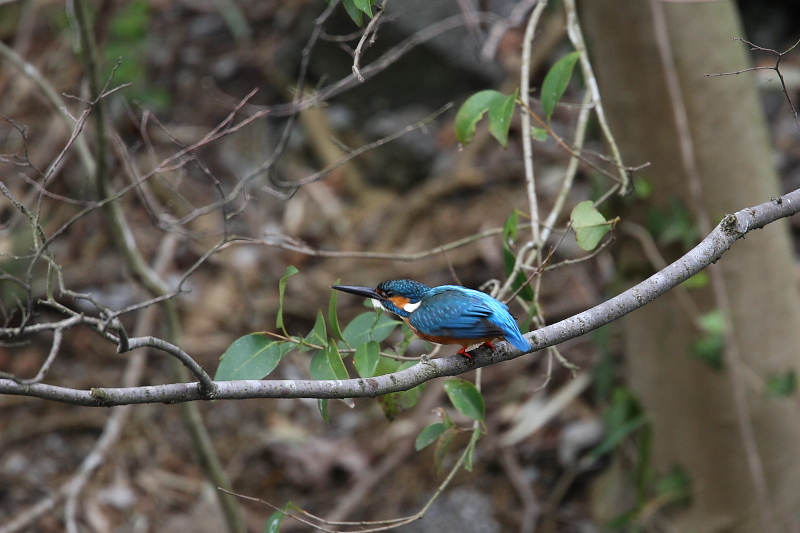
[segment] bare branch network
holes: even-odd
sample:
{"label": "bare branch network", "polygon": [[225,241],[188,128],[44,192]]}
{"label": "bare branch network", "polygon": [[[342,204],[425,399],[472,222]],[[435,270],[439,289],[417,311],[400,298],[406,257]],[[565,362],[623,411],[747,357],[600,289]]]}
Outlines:
{"label": "bare branch network", "polygon": [[800,188],[759,205],[726,215],[713,231],[684,256],[630,289],[605,302],[562,321],[539,329],[526,335],[533,345],[531,352],[516,351],[506,343],[498,343],[496,350],[481,347],[471,352],[474,358],[472,363],[460,356],[424,361],[406,370],[373,378],[340,380],[250,380],[213,382],[192,358],[177,347],[156,339],[132,338],[127,340],[128,348],[151,346],[177,357],[199,378],[198,382],[119,388],[97,388],[82,390],[10,379],[0,379],[0,393],[35,397],[77,405],[102,407],[149,403],[177,403],[212,399],[294,398],[340,399],[378,396],[409,389],[435,378],[458,375],[472,370],[506,361],[553,346],[597,329],[647,304],[718,260],[737,241],[752,231],[800,212]]}

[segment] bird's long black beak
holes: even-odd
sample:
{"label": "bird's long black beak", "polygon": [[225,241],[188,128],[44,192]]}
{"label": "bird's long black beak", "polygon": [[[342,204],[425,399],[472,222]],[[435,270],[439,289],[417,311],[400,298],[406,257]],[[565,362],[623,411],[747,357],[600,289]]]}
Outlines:
{"label": "bird's long black beak", "polygon": [[360,296],[379,300],[383,300],[383,297],[379,294],[378,294],[374,288],[367,287],[353,286],[349,286],[338,285],[330,287],[336,290]]}

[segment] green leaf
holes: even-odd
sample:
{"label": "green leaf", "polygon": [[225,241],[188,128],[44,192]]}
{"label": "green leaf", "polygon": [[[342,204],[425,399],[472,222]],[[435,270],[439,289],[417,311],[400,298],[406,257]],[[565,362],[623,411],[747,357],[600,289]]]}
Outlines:
{"label": "green leaf", "polygon": [[724,365],[724,361],[723,356],[725,343],[724,336],[724,318],[720,310],[714,310],[701,316],[699,320],[702,333],[692,344],[692,355],[705,362],[711,366],[714,370],[721,370]]}
{"label": "green leaf", "polygon": [[380,358],[380,346],[378,342],[374,341],[363,344],[357,348],[354,357],[354,364],[358,373],[362,378],[373,377],[377,368]]}
{"label": "green leaf", "polygon": [[340,352],[335,344],[331,343],[328,347],[327,351],[328,359],[333,370],[334,371],[335,379],[343,380],[351,378],[343,362]]}
{"label": "green leaf", "polygon": [[[354,22],[360,27],[363,25],[363,13],[355,4],[355,0],[342,0],[343,5],[347,13]],[[332,0],[328,0],[329,4]]]}
{"label": "green leaf", "polygon": [[685,203],[676,197],[671,197],[668,202],[668,207],[661,209],[649,209],[647,213],[647,227],[656,238],[659,244],[666,246],[674,244],[679,244],[687,250],[693,247],[700,237],[699,227],[695,222],[692,213]]}
{"label": "green leaf", "polygon": [[462,414],[474,420],[483,421],[485,417],[485,404],[482,396],[473,383],[460,379],[451,379],[444,382],[444,389],[454,407]]}
{"label": "green leaf", "polygon": [[480,438],[482,434],[482,428],[477,424],[473,431],[473,433],[467,446],[464,467],[468,472],[472,472],[473,468],[474,460],[474,454],[477,443]]}
{"label": "green leaf", "polygon": [[516,240],[518,235],[519,219],[519,210],[515,208],[506,220],[504,224],[503,232],[504,240],[509,241],[512,243]]}
{"label": "green leaf", "polygon": [[283,356],[293,348],[293,343],[281,342],[270,339],[259,333],[247,335],[238,339],[231,344],[222,356],[214,379],[220,381],[256,379],[262,379],[275,369]]}
{"label": "green leaf", "polygon": [[[516,256],[511,246],[512,242],[517,238],[519,222],[519,211],[515,209],[505,222],[503,233],[504,237],[503,242],[503,257],[506,276],[511,275],[516,261]],[[527,275],[522,271],[517,273],[511,287],[515,291],[527,282]],[[526,301],[532,301],[534,297],[534,293],[530,285],[527,285],[520,291],[519,296]]]}
{"label": "green leaf", "polygon": [[435,441],[446,431],[446,425],[440,422],[438,423],[434,423],[424,428],[415,441],[415,449],[419,451],[427,447]]}
{"label": "green leaf", "polygon": [[378,364],[372,376],[379,376],[384,375],[398,371],[400,364],[398,360],[388,357],[384,356],[380,356]]}
{"label": "green leaf", "polygon": [[448,453],[453,440],[458,431],[456,428],[448,428],[440,437],[437,441],[434,453],[434,463],[437,474],[441,474],[444,464],[444,462]]}
{"label": "green leaf", "polygon": [[[322,311],[318,311],[317,318],[313,330],[304,338],[304,343],[323,347],[327,346],[328,342],[327,334],[324,317]],[[313,349],[309,346],[302,346],[298,349],[305,350]]]}
{"label": "green leaf", "polygon": [[491,102],[488,110],[489,122],[489,131],[501,145],[505,149],[507,146],[511,121],[515,110],[515,104],[518,92],[516,90],[513,94],[506,96],[501,94]]}
{"label": "green leaf", "polygon": [[575,232],[578,245],[585,250],[590,251],[596,248],[603,236],[610,231],[611,225],[593,205],[593,201],[587,200],[576,205],[571,214],[572,226]]}
{"label": "green leaf", "polygon": [[361,11],[371,18],[373,17],[372,9],[375,2],[375,0],[353,0],[354,6]]}
{"label": "green leaf", "polygon": [[318,399],[318,407],[321,415],[323,419],[326,423],[330,423],[329,412],[329,399]]}
{"label": "green leaf", "polygon": [[703,270],[692,276],[681,284],[682,287],[688,289],[693,289],[704,288],[708,286],[710,282],[710,276],[707,271]]}
{"label": "green leaf", "polygon": [[606,431],[605,439],[590,452],[591,457],[597,458],[613,450],[629,435],[646,424],[647,420],[633,394],[629,389],[622,387],[617,387],[613,392],[609,407],[603,414],[603,420]]}
{"label": "green leaf", "polygon": [[653,183],[648,179],[639,175],[634,178],[634,193],[637,199],[642,200],[647,200],[653,195],[654,189]]}
{"label": "green leaf", "polygon": [[782,397],[788,397],[793,395],[797,389],[797,377],[794,370],[790,370],[785,373],[770,377],[767,381],[767,389],[771,394]]}
{"label": "green leaf", "polygon": [[271,514],[266,524],[265,533],[278,533],[282,524],[283,519],[286,514],[285,510],[277,510]]}
{"label": "green leaf", "polygon": [[485,90],[474,94],[464,102],[458,112],[455,121],[456,136],[461,144],[468,144],[474,139],[478,122],[482,119],[484,115],[489,112],[490,132],[503,147],[507,146],[509,128],[515,107],[516,93],[508,96],[494,90]]}
{"label": "green leaf", "polygon": [[[507,243],[504,243],[503,252],[504,265],[507,277],[512,273],[516,261],[516,257],[513,251]],[[528,282],[524,271],[519,271],[512,283],[512,288],[515,292],[519,287]],[[524,300],[529,302],[533,300],[534,296],[533,290],[528,283],[519,293],[519,296]]]}
{"label": "green leaf", "polygon": [[686,470],[677,465],[673,467],[671,472],[657,480],[655,488],[657,493],[664,503],[676,503],[689,505],[692,493],[691,484],[691,478]]}
{"label": "green leaf", "polygon": [[385,313],[365,312],[353,319],[347,326],[342,334],[346,347],[355,348],[370,341],[381,342],[387,338],[401,322],[390,318]]}
{"label": "green leaf", "polygon": [[282,330],[286,334],[288,335],[284,327],[283,314],[283,307],[285,290],[289,277],[299,272],[297,268],[291,265],[286,270],[284,275],[279,282],[279,307],[277,317],[277,328]]}
{"label": "green leaf", "polygon": [[571,78],[574,67],[580,56],[580,51],[574,51],[558,60],[549,71],[544,79],[541,90],[541,100],[542,106],[549,123],[556,106],[563,96]]}
{"label": "green leaf", "polygon": [[[335,290],[332,290],[328,309],[328,319],[332,337],[337,340],[342,340],[342,334],[339,323],[338,316],[338,309],[337,304],[339,291]],[[337,284],[341,281],[337,280]]]}
{"label": "green leaf", "polygon": [[335,344],[331,343],[323,350],[318,351],[312,359],[310,366],[310,373],[313,380],[325,380],[348,379],[349,376],[343,362],[339,351]]}
{"label": "green leaf", "polygon": [[539,142],[545,142],[549,139],[550,135],[547,129],[536,127],[531,127],[531,137],[535,140]]}
{"label": "green leaf", "polygon": [[[388,420],[393,421],[400,412],[413,408],[419,401],[425,389],[424,383],[405,391],[401,391],[384,395],[377,398],[379,404]],[[388,373],[404,370],[418,364],[414,361],[408,361],[401,364],[397,361],[387,357],[381,356],[375,375],[384,375]]]}

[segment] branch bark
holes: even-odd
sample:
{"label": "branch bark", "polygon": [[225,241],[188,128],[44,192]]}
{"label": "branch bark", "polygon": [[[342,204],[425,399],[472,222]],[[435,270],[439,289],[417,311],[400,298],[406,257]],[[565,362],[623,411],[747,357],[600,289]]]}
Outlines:
{"label": "branch bark", "polygon": [[[340,380],[249,380],[216,382],[215,400],[265,398],[310,398],[327,399],[373,397],[409,389],[435,378],[457,375],[539,351],[587,333],[612,322],[652,301],[718,260],[736,242],[751,232],[778,220],[800,212],[800,188],[759,205],[726,215],[711,233],[685,255],[637,285],[607,301],[572,317],[526,334],[534,347],[529,353],[516,350],[506,343],[498,343],[494,351],[481,347],[470,352],[474,359],[472,363],[459,356],[424,361],[406,370],[373,378]],[[180,383],[151,386],[81,390],[40,383],[21,384],[9,379],[0,379],[0,394],[21,395],[84,406],[107,407],[119,405],[151,403],[179,403],[208,399],[208,389],[200,383]]]}

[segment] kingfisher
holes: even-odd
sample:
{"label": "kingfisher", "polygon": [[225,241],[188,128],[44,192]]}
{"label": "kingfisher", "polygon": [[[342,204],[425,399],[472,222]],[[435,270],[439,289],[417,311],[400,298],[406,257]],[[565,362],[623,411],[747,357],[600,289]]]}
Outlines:
{"label": "kingfisher", "polygon": [[528,351],[533,347],[522,334],[507,305],[482,292],[455,285],[445,285],[432,288],[422,283],[408,279],[383,281],[376,288],[340,285],[331,286],[336,290],[372,299],[373,305],[401,317],[418,337],[434,343],[448,345],[462,345],[457,353],[472,359],[466,350],[468,346],[481,344],[494,349],[493,340],[501,338],[509,342],[519,350]]}

